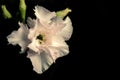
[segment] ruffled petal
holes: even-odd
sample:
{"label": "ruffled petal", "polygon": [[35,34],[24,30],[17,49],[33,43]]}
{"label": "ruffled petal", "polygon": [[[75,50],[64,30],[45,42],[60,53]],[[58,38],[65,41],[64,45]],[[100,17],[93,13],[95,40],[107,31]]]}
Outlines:
{"label": "ruffled petal", "polygon": [[67,17],[64,22],[66,25],[65,26],[59,33],[65,40],[69,40],[73,32],[72,22],[71,21],[69,17]]}
{"label": "ruffled petal", "polygon": [[52,21],[50,20],[56,16],[56,13],[55,12],[51,12],[43,7],[41,6],[35,6],[35,9],[34,9],[36,17],[39,19],[40,19],[41,22],[44,21],[48,23]]}
{"label": "ruffled petal", "polygon": [[28,48],[32,50],[37,53],[40,52],[39,47],[40,47],[39,42],[40,41],[38,41],[36,39],[32,40],[32,41],[28,46]]}
{"label": "ruffled petal", "polygon": [[[51,57],[48,53],[43,52],[39,54],[37,53],[32,53],[34,52],[30,53],[30,50],[28,53],[28,59],[29,57],[31,61],[33,66],[33,70],[40,74],[47,70],[53,63],[53,59]],[[30,55],[31,54],[33,55]]]}
{"label": "ruffled petal", "polygon": [[35,27],[36,23],[36,20],[35,19],[31,19],[29,16],[27,19],[27,23],[30,28],[31,28]]}
{"label": "ruffled petal", "polygon": [[53,43],[49,46],[50,54],[54,60],[54,62],[57,58],[67,55],[69,53],[69,49],[68,45],[64,42],[64,39],[57,36],[54,36],[52,42]]}
{"label": "ruffled petal", "polygon": [[51,57],[49,53],[44,52],[39,55],[41,55],[42,65],[43,72],[49,68],[53,63],[54,61],[52,57]]}
{"label": "ruffled petal", "polygon": [[42,31],[43,33],[43,31],[45,27],[45,26],[42,25],[39,19],[33,20],[31,21],[29,18],[29,23],[35,23],[33,28],[32,26],[29,30],[28,39],[30,39],[32,42],[32,38],[33,39],[38,36]]}
{"label": "ruffled petal", "polygon": [[9,35],[7,37],[9,44],[16,45],[18,44],[21,48],[21,53],[22,53],[26,50],[27,46],[30,42],[27,37],[29,31],[28,30],[27,26],[21,23],[19,23],[20,27],[18,30],[19,31],[14,31]]}
{"label": "ruffled petal", "polygon": [[55,35],[56,34],[60,32],[61,32],[61,31],[65,26],[66,25],[62,19],[57,17],[55,18],[53,18],[51,24],[48,25],[50,25],[52,29],[51,29]]}
{"label": "ruffled petal", "polygon": [[51,46],[50,48],[49,46],[50,54],[55,63],[56,59],[57,59],[64,56],[68,54],[69,52],[68,46],[64,46],[54,47]]}
{"label": "ruffled petal", "polygon": [[36,55],[33,55],[29,57],[31,61],[33,66],[33,70],[37,72],[38,73],[42,73],[42,67],[41,56],[38,54],[34,54]]}

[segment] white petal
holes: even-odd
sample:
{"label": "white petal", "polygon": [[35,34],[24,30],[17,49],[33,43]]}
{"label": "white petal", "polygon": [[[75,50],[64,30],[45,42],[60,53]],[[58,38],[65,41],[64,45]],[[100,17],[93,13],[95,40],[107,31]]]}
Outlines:
{"label": "white petal", "polygon": [[23,53],[27,47],[27,46],[29,43],[30,42],[27,37],[29,31],[28,30],[27,26],[21,23],[19,23],[20,27],[18,30],[19,31],[14,31],[9,35],[7,37],[9,44],[16,45],[18,44],[21,48],[21,53]]}
{"label": "white petal", "polygon": [[43,7],[41,6],[35,6],[35,11],[34,9],[36,17],[39,19],[40,19],[41,23],[43,21],[49,22],[47,23],[52,22],[50,20],[56,16],[56,13],[55,12],[51,12]]}
{"label": "white petal", "polygon": [[60,36],[58,35],[54,36],[52,36],[52,42],[51,46],[57,47],[62,46],[67,46],[67,44],[66,44],[64,39]]}
{"label": "white petal", "polygon": [[42,69],[41,56],[39,54],[35,54],[35,55],[29,57],[31,61],[33,66],[33,70],[37,72],[38,73],[42,73]]}
{"label": "white petal", "polygon": [[53,19],[52,18],[52,22],[51,25],[50,25],[55,35],[55,33],[57,33],[61,32],[61,31],[65,26],[66,25],[62,19],[61,18],[57,18],[57,17]]}
{"label": "white petal", "polygon": [[[34,53],[32,52],[32,55],[27,58],[30,58],[31,61],[33,66],[33,70],[40,74],[47,70],[52,64],[53,63],[53,59],[49,56],[49,54],[42,52],[44,53],[37,54],[39,53]],[[28,55],[31,54],[31,53],[28,53]]]}
{"label": "white petal", "polygon": [[67,17],[64,22],[66,25],[60,32],[59,34],[66,40],[69,40],[72,34],[73,30],[72,23],[69,17]]}
{"label": "white petal", "polygon": [[57,37],[59,36],[54,36],[52,42],[52,43],[49,47],[50,53],[51,55],[54,60],[54,62],[57,58],[67,55],[69,52],[69,46],[64,42],[63,38]]}
{"label": "white petal", "polygon": [[54,61],[55,62],[57,58],[59,58],[64,56],[68,54],[69,52],[68,46],[64,47],[66,46],[53,47],[51,47],[53,46],[49,47],[50,53],[51,56]]}
{"label": "white petal", "polygon": [[38,40],[34,39],[35,40],[31,40],[33,41],[28,45],[28,49],[29,48],[35,52],[40,52],[39,47],[40,44],[39,44]]}
{"label": "white petal", "polygon": [[34,27],[31,27],[29,30],[28,39],[30,39],[31,40],[39,35],[42,30],[43,32],[44,27],[40,22],[40,21],[41,20],[37,19],[35,20],[33,21],[35,22],[30,21],[31,23],[35,23]]}
{"label": "white petal", "polygon": [[41,55],[42,65],[43,63],[42,67],[43,71],[47,70],[52,64],[54,61],[52,57],[51,57],[49,53],[46,53],[44,52],[39,55]]}
{"label": "white petal", "polygon": [[29,16],[27,19],[27,23],[30,28],[33,28],[35,26],[36,22],[36,20],[35,19],[31,19]]}

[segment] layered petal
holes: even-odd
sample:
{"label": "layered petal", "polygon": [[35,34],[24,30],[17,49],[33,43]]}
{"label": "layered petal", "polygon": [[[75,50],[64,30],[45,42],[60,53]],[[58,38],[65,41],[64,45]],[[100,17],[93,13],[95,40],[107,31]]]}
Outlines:
{"label": "layered petal", "polygon": [[69,52],[69,48],[67,44],[65,42],[63,38],[56,36],[54,36],[52,42],[52,43],[49,47],[50,53],[52,57],[54,60],[54,62],[57,58],[62,57],[68,54]]}
{"label": "layered petal", "polygon": [[27,38],[29,31],[26,25],[22,23],[19,23],[20,27],[17,31],[13,31],[10,35],[7,36],[7,41],[8,39],[9,44],[16,45],[18,44],[21,48],[21,53],[22,53],[26,50],[27,46],[30,42],[31,41]]}
{"label": "layered petal", "polygon": [[[40,74],[47,70],[53,63],[53,60],[49,54],[49,53],[44,52],[44,51],[40,54],[32,52],[32,53],[30,52],[32,51],[29,51],[28,58],[30,58],[31,61],[33,66],[33,70]],[[31,55],[29,54],[33,54]]]}
{"label": "layered petal", "polygon": [[42,63],[40,54],[36,54],[34,55],[29,57],[31,61],[33,66],[33,70],[37,72],[38,73],[42,73]]}
{"label": "layered petal", "polygon": [[68,47],[64,47],[66,46],[62,47],[64,46],[54,47],[51,46],[50,48],[49,46],[50,54],[54,62],[56,61],[56,59],[64,56],[68,54],[69,52],[69,51]]}
{"label": "layered petal", "polygon": [[34,9],[36,17],[39,19],[40,19],[41,22],[45,22],[44,21],[48,23],[50,23],[52,18],[53,18],[57,15],[56,14],[55,12],[51,12],[43,7],[41,6],[35,6],[35,9]]}
{"label": "layered petal", "polygon": [[32,50],[37,53],[40,52],[39,47],[39,42],[35,39],[33,40],[32,41],[28,46],[28,48]]}
{"label": "layered petal", "polygon": [[27,25],[31,28],[35,27],[36,23],[36,20],[29,17],[27,19]]}
{"label": "layered petal", "polygon": [[64,24],[66,24],[64,28],[57,34],[60,34],[65,40],[69,40],[73,32],[72,22],[71,21],[69,17],[66,17],[65,22],[64,20]]}
{"label": "layered petal", "polygon": [[53,18],[51,24],[49,24],[51,29],[53,31],[53,35],[54,33],[55,35],[59,33],[60,31],[61,33],[61,31],[66,25],[62,19],[57,17],[55,18]]}

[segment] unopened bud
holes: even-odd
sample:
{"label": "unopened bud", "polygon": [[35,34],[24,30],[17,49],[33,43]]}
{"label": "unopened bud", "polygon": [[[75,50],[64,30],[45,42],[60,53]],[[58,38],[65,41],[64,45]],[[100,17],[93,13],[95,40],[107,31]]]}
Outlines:
{"label": "unopened bud", "polygon": [[26,15],[26,11],[27,7],[25,3],[25,0],[20,0],[19,9],[21,17],[21,19],[24,23],[25,21]]}
{"label": "unopened bud", "polygon": [[12,18],[12,15],[11,14],[7,9],[5,5],[2,5],[1,8],[3,13],[3,17],[6,19],[8,19]]}

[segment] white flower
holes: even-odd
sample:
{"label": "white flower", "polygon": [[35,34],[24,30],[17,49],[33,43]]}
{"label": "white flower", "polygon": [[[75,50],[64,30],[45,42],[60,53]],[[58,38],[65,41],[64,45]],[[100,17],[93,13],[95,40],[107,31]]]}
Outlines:
{"label": "white flower", "polygon": [[64,20],[60,19],[62,18],[57,17],[55,12],[51,12],[48,10],[40,6],[35,6],[34,12],[35,10],[36,19],[34,19],[28,18],[27,21],[28,27],[26,24],[20,23],[19,22],[20,28],[19,27],[18,31],[13,31],[7,38],[9,43],[14,45],[19,44],[17,45],[21,46],[21,51],[23,52],[28,48],[27,54],[28,53],[27,57],[30,58],[31,61],[34,69],[37,73],[41,73],[48,69],[51,64],[58,58],[67,55],[69,52],[69,47],[66,43],[65,41],[70,39],[73,30],[71,21],[69,17],[68,17]]}

